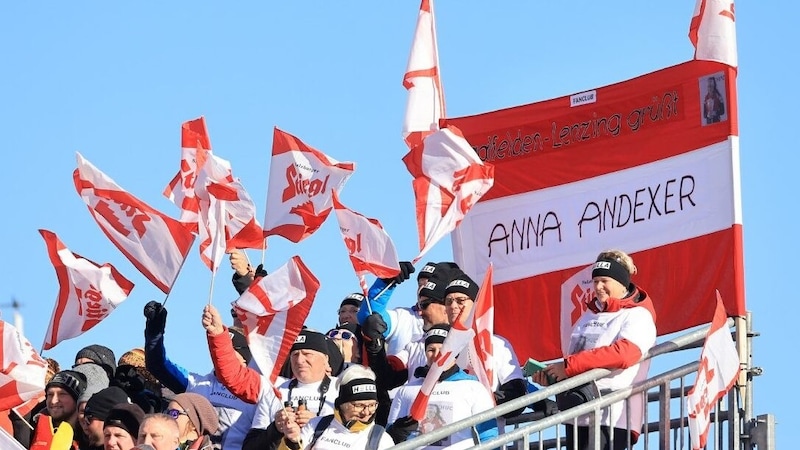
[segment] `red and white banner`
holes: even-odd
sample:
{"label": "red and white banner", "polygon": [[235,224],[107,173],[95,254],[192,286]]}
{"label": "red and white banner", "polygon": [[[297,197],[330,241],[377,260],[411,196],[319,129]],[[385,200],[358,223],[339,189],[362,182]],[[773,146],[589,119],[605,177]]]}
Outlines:
{"label": "red and white banner", "polygon": [[693,450],[703,449],[706,445],[710,421],[710,413],[719,401],[733,386],[739,374],[740,368],[740,359],[734,342],[727,324],[727,315],[719,292],[717,292],[716,310],[701,353],[700,364],[695,384],[687,395],[686,401],[689,420],[688,421]]}
{"label": "red and white banner", "polygon": [[454,127],[447,127],[425,137],[423,144],[412,149],[403,159],[409,173],[414,177],[413,186],[415,197],[420,252],[413,262],[415,263],[442,238],[458,226],[471,208],[494,184],[494,168],[492,164],[484,164],[477,156],[459,130]]}
{"label": "red and white banner", "polygon": [[474,329],[474,335],[468,346],[469,364],[471,371],[484,386],[494,400],[494,352],[492,340],[494,333],[494,305],[493,282],[493,268],[490,263],[485,275],[473,307],[464,322],[465,326]]}
{"label": "red and white banner", "polygon": [[392,278],[398,275],[400,270],[396,249],[391,239],[377,219],[368,218],[348,208],[339,201],[337,193],[333,191],[333,203],[340,230],[352,264],[366,296],[367,287],[365,277],[368,272],[379,278]]}
{"label": "red and white banner", "polygon": [[445,107],[444,96],[439,69],[438,47],[436,38],[433,0],[422,0],[406,71],[403,78],[403,85],[408,91],[406,109],[402,131],[404,139],[410,148],[420,145],[423,139],[432,132],[439,129],[439,120],[445,116]]}
{"label": "red and white banner", "polygon": [[[458,356],[470,343],[474,336],[474,330],[464,326],[463,322],[457,320],[451,327],[442,345],[439,356],[431,365],[427,374],[424,379],[419,391],[410,409],[410,415],[419,422],[425,418],[428,404],[431,394],[442,373],[451,367],[455,363]],[[438,329],[428,330],[426,334],[432,332],[445,331]]]}
{"label": "red and white banner", "polygon": [[44,341],[43,350],[51,349],[61,341],[79,336],[93,327],[105,318],[125,300],[135,285],[124,277],[111,265],[107,263],[101,266],[70,251],[53,232],[40,229],[39,231],[45,241],[49,257],[54,267],[59,283],[59,292]]}
{"label": "red and white banner", "polygon": [[0,347],[0,411],[5,411],[19,406],[31,399],[41,396],[45,388],[45,380],[47,369],[47,363],[35,350],[26,337],[22,335],[18,329],[4,321],[0,321],[0,337],[2,341]]}
{"label": "red and white banner", "polygon": [[[212,157],[210,140],[207,131],[204,116],[183,123],[181,130],[181,155],[180,170],[169,183],[163,193],[171,201],[181,209],[180,221],[185,223],[193,232],[198,233],[198,223],[200,219],[200,200],[195,191],[195,186],[201,170],[209,157]],[[230,164],[223,160],[219,160],[219,167],[222,172],[213,174],[214,180],[222,180],[233,181]]]}
{"label": "red and white banner", "polygon": [[[468,117],[446,120],[460,128],[481,160],[495,164],[495,185],[473,208],[453,235],[454,260],[474,279],[481,277],[491,261],[494,267],[495,295],[504,300],[495,304],[495,333],[509,338],[519,358],[552,359],[561,357],[561,331],[570,329],[591,293],[590,271],[578,276],[603,250],[618,248],[631,254],[639,271],[632,279],[653,297],[661,336],[703,323],[713,310],[713,291],[720,289],[730,314],[743,315],[745,311],[735,71],[728,66],[708,61],[691,61],[620,83],[546,101]],[[718,85],[725,113],[711,116],[703,112],[710,84]],[[535,320],[537,339],[529,339],[531,320]]]}
{"label": "red and white banner", "polygon": [[26,450],[24,446],[23,446],[11,435],[2,428],[0,428],[0,448],[7,450]]}
{"label": "red and white banner", "polygon": [[274,131],[271,163],[264,224],[264,236],[279,235],[295,243],[299,242],[315,232],[327,218],[333,208],[332,191],[340,191],[355,169],[355,164],[350,162],[341,163],[304,143],[294,136],[280,130],[276,127]]}
{"label": "red and white banner", "polygon": [[194,237],[184,224],[152,208],[123,189],[78,153],[77,158],[78,167],[74,172],[73,177],[76,190],[88,207],[89,211],[103,232],[141,273],[164,293],[169,293],[178,275],[184,261],[194,241]]}
{"label": "red and white banner", "polygon": [[695,48],[695,59],[720,62],[734,67],[738,67],[738,60],[736,36],[734,2],[727,0],[697,0],[693,16],[690,23],[689,38]]}
{"label": "red and white banner", "polygon": [[299,256],[294,256],[285,264],[265,277],[259,278],[232,304],[239,318],[243,322],[253,356],[262,374],[268,375],[273,385],[285,360],[309,313],[320,285],[318,280],[305,265]]}

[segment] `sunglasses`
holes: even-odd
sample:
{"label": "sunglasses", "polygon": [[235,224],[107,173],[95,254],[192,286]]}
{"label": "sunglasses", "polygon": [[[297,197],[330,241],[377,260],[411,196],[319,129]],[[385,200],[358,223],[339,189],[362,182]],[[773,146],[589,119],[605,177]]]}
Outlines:
{"label": "sunglasses", "polygon": [[327,335],[330,338],[335,339],[339,339],[348,340],[356,338],[355,334],[346,330],[342,330],[336,329],[328,332]]}
{"label": "sunglasses", "polygon": [[426,299],[418,302],[416,305],[417,310],[426,310],[430,305],[434,303],[439,304],[445,304],[445,302],[440,300],[427,298],[429,299]]}
{"label": "sunglasses", "polygon": [[167,409],[164,413],[177,420],[180,415],[184,415],[188,416],[188,413],[175,409]]}

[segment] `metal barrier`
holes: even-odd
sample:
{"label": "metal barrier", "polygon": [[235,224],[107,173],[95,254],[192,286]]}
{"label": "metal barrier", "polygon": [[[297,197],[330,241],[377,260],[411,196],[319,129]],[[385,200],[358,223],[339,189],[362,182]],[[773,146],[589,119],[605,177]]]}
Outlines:
{"label": "metal barrier", "polygon": [[[515,418],[505,419],[505,423],[514,427],[501,432],[497,437],[469,448],[474,450],[495,449],[511,444],[514,450],[553,449],[567,448],[560,424],[573,423],[580,415],[591,414],[598,418],[604,407],[622,401],[630,401],[631,396],[641,393],[647,397],[644,423],[636,448],[667,450],[676,449],[691,449],[684,395],[691,389],[684,378],[696,375],[699,364],[698,357],[691,361],[629,387],[606,394],[599,398],[547,417],[540,413],[527,413]],[[767,415],[752,418],[752,376],[760,374],[760,369],[751,367],[751,340],[754,335],[749,328],[750,318],[748,313],[747,332],[735,334],[740,355],[744,355],[741,380],[717,406],[716,411],[712,416],[707,448],[737,450],[747,449],[774,450],[774,417]],[[611,371],[604,369],[594,369],[498,406],[492,409],[438,429],[392,447],[396,450],[407,450],[420,448],[444,438],[460,430],[469,428],[488,420],[498,418],[507,413],[527,406],[583,384],[606,376]],[[640,361],[675,352],[702,346],[710,324],[655,345]],[[599,440],[600,427],[594,424],[591,431],[595,443]],[[672,418],[673,408],[677,409],[677,418]],[[735,323],[733,318],[728,320],[729,327]]]}

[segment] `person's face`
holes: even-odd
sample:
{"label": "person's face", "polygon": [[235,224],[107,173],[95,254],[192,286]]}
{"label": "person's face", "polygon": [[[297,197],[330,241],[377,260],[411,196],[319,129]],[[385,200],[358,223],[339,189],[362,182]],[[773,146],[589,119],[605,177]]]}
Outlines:
{"label": "person's face", "polygon": [[136,444],[133,437],[125,429],[114,426],[108,426],[103,429],[104,445],[104,450],[131,450]]}
{"label": "person's face", "polygon": [[425,296],[419,296],[419,300],[417,304],[417,309],[418,313],[423,320],[423,329],[428,330],[433,325],[441,323],[449,323],[446,306],[444,304],[436,302]]}
{"label": "person's face", "polygon": [[300,382],[307,383],[311,383],[321,381],[324,377],[328,368],[328,355],[314,350],[306,349],[294,350],[290,355],[290,362],[293,374]]}
{"label": "person's face", "polygon": [[188,415],[182,406],[178,403],[172,400],[168,405],[167,410],[167,414],[171,415],[177,422],[179,431],[179,440],[183,442],[191,437],[190,436],[194,431],[194,427],[190,420]]}
{"label": "person's face", "polygon": [[104,441],[103,420],[95,417],[90,414],[84,414],[83,419],[79,421],[85,435],[89,442],[90,446],[98,446],[103,445]]}
{"label": "person's face", "polygon": [[67,421],[74,416],[77,417],[78,407],[76,400],[65,390],[63,388],[56,386],[52,386],[46,390],[46,404],[47,410],[51,417],[56,421]]}
{"label": "person's face", "polygon": [[445,298],[445,305],[447,309],[448,322],[452,325],[454,324],[460,315],[462,323],[470,313],[470,312],[474,305],[474,301],[464,294],[458,293],[450,293]]}
{"label": "person's face", "polygon": [[360,355],[358,349],[357,339],[353,333],[348,330],[335,329],[330,331],[328,335],[340,350],[343,356],[345,362],[356,363],[360,363]]}
{"label": "person's face", "polygon": [[378,402],[374,400],[361,400],[357,401],[342,403],[341,411],[345,422],[353,420],[358,420],[365,423],[369,421],[372,416],[374,415],[378,405]]}
{"label": "person's face", "polygon": [[350,323],[357,324],[357,315],[359,308],[353,305],[342,305],[338,311],[338,318],[339,324]]}
{"label": "person's face", "polygon": [[439,343],[432,343],[425,346],[425,351],[427,363],[430,366],[432,366],[440,354],[441,350],[443,344]]}
{"label": "person's face", "polygon": [[150,419],[144,421],[141,425],[138,434],[137,444],[147,444],[152,446],[157,450],[175,450],[179,445],[178,433],[174,427],[159,419]]}
{"label": "person's face", "polygon": [[716,88],[716,80],[712,77],[710,78],[708,78],[707,84],[709,89],[713,89]]}
{"label": "person's face", "polygon": [[603,276],[593,277],[593,283],[595,295],[598,301],[606,304],[609,298],[623,298],[628,288],[612,278]]}

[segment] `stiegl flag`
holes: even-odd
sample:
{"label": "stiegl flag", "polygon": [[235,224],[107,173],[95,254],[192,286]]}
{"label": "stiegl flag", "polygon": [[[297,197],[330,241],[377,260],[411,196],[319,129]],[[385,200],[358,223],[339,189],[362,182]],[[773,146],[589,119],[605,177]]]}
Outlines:
{"label": "stiegl flag", "polygon": [[55,233],[39,229],[45,241],[49,257],[55,269],[59,284],[59,292],[44,341],[43,350],[51,349],[61,341],[79,336],[93,327],[108,316],[115,308],[125,300],[135,285],[124,277],[110,264],[99,265],[72,252],[59,240]]}
{"label": "stiegl flag", "polygon": [[719,292],[717,292],[717,302],[714,317],[701,353],[700,363],[694,387],[688,392],[686,400],[689,420],[688,420],[692,446],[692,450],[699,450],[705,448],[710,424],[710,412],[718,402],[733,386],[739,374],[740,366],[739,356],[730,332],[727,326],[727,315]]}

